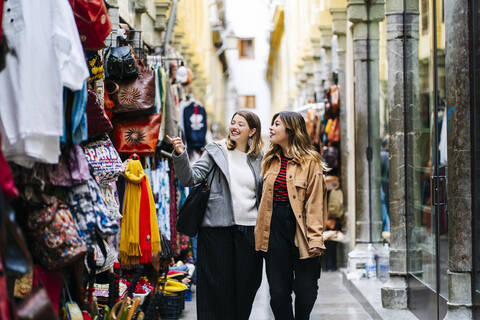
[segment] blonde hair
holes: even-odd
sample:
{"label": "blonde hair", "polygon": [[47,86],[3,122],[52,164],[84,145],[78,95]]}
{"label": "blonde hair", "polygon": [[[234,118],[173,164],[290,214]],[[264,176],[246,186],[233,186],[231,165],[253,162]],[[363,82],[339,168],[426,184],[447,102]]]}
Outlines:
{"label": "blonde hair", "polygon": [[[247,145],[248,150],[246,150],[247,154],[251,156],[255,157],[261,153],[263,146],[263,141],[261,135],[261,122],[258,116],[253,112],[246,110],[241,110],[234,113],[231,119],[238,115],[244,118],[247,122],[249,129],[256,129],[254,134],[251,138],[251,143]],[[227,139],[227,150],[234,150],[236,147],[236,143],[230,139],[230,134],[228,134]]]}
{"label": "blonde hair", "polygon": [[[322,160],[320,154],[315,149],[307,132],[305,121],[300,113],[288,111],[283,111],[274,115],[272,119],[272,125],[278,117],[283,122],[288,136],[288,146],[286,151],[288,155],[292,156],[294,161],[301,165],[305,164],[309,159],[319,163],[323,170],[327,171],[328,169],[326,165]],[[274,159],[280,157],[282,153],[282,148],[277,144],[271,144],[267,151],[262,162],[262,176],[269,169]]]}

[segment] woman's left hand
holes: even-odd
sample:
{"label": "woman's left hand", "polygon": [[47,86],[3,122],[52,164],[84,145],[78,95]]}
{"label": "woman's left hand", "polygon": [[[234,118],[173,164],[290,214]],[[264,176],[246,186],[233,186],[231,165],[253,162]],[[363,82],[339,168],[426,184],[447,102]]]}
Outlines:
{"label": "woman's left hand", "polygon": [[309,254],[311,255],[315,254],[316,255],[320,255],[324,253],[325,249],[319,248],[320,247],[317,247],[309,249]]}

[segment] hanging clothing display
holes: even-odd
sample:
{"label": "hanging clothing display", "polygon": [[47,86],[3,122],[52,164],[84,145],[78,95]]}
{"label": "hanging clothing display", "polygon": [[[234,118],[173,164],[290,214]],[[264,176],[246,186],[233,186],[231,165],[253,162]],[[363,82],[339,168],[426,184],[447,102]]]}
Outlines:
{"label": "hanging clothing display", "polygon": [[[179,121],[179,105],[185,98],[185,88],[189,83],[174,83],[173,63],[166,64],[159,55],[146,67],[145,54],[153,51],[141,41],[141,32],[135,34],[138,44],[128,37],[132,31],[128,25],[112,26],[126,31],[124,35],[108,38],[112,25],[104,0],[48,0],[42,1],[0,0],[0,131],[1,135],[0,164],[5,182],[0,191],[0,225],[7,217],[19,236],[5,238],[4,229],[0,227],[0,239],[7,239],[6,245],[0,247],[0,276],[0,288],[16,271],[13,291],[19,306],[32,302],[41,286],[49,312],[48,319],[73,318],[75,314],[86,319],[118,318],[128,308],[132,319],[144,313],[145,318],[153,319],[152,314],[173,319],[181,313],[181,306],[188,286],[174,279],[167,279],[174,258],[181,264],[189,264],[182,276],[189,279],[194,275],[188,254],[191,249],[191,238],[176,231],[178,206],[185,200],[188,190],[180,186],[170,163],[172,149],[165,136],[182,136]],[[190,118],[194,132],[193,146],[204,143],[206,127],[206,113],[201,103],[196,103]],[[5,311],[6,301],[14,298],[6,291],[0,295],[0,319],[11,320]],[[5,248],[19,256],[13,271]],[[174,299],[177,307],[173,313],[170,299]],[[168,55],[180,57],[171,47]],[[14,315],[21,309],[12,304]],[[136,298],[141,296],[144,301],[142,307]]]}
{"label": "hanging clothing display", "polygon": [[[86,110],[88,96],[87,83],[85,80],[82,89],[73,92],[67,88],[64,88],[63,100],[65,118],[63,127],[64,131],[61,140],[62,143],[66,143],[71,134],[71,140],[73,144],[80,144],[88,139],[87,119]],[[66,116],[70,114],[72,116],[68,119]],[[67,133],[67,128],[71,129]]]}
{"label": "hanging clothing display", "polygon": [[160,239],[153,197],[149,181],[144,172],[140,160],[132,160],[128,162],[125,172],[127,183],[123,208],[123,213],[119,256],[119,260],[124,264],[129,265],[150,262],[157,257],[160,252]]}
{"label": "hanging clothing display", "polygon": [[158,182],[157,186],[158,188],[156,191],[158,195],[157,205],[158,207],[157,213],[159,224],[160,231],[170,240],[171,239],[170,224],[170,196],[169,181],[170,181],[168,172],[169,168],[168,161],[164,160],[157,163],[156,178]]}
{"label": "hanging clothing display", "polygon": [[206,143],[207,123],[207,115],[204,107],[200,104],[196,102],[193,102],[184,108],[183,113],[183,120],[184,124],[187,147],[188,148],[196,149],[204,147]]}
{"label": "hanging clothing display", "polygon": [[0,74],[0,87],[2,91],[0,98],[0,114],[4,153],[7,159],[31,167],[35,161],[57,164],[60,153],[60,138],[63,134],[63,86],[75,90],[81,90],[89,74],[78,32],[69,2],[62,0],[51,0],[31,3],[25,0],[12,0],[5,3],[3,30],[9,45],[17,55],[7,54],[6,67]]}

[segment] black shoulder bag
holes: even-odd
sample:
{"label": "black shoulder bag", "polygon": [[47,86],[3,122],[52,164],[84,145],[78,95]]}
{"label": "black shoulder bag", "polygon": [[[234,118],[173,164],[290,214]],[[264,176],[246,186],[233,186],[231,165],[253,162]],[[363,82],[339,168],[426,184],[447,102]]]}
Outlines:
{"label": "black shoulder bag", "polygon": [[206,179],[192,188],[184,204],[180,210],[177,219],[177,231],[188,236],[193,237],[197,234],[204,217],[207,208],[210,192],[210,188],[214,175],[214,170],[217,166],[215,163],[208,173]]}

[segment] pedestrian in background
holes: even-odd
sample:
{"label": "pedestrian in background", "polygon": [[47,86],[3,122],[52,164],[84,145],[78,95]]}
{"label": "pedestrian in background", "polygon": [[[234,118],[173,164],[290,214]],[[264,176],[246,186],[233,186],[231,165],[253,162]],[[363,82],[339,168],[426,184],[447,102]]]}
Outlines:
{"label": "pedestrian in background", "polygon": [[248,111],[238,111],[232,117],[226,141],[210,143],[205,147],[205,151],[200,159],[191,166],[181,138],[170,139],[174,146],[173,162],[177,176],[183,187],[192,186],[206,180],[211,181],[209,201],[203,222],[198,234],[197,285],[197,319],[220,320],[229,319],[248,320],[255,296],[262,279],[263,258],[255,249],[254,232],[261,192],[260,187],[260,177],[262,156],[261,121],[255,113]]}
{"label": "pedestrian in background", "polygon": [[[323,172],[326,168],[319,155],[315,150],[307,133],[304,118],[297,112],[281,112],[274,115],[270,129],[270,147],[266,153],[262,165],[262,174],[264,178],[262,199],[260,204],[255,232],[256,249],[265,252],[266,272],[269,284],[271,300],[270,304],[276,320],[308,319],[316,301],[321,267],[319,257],[325,249],[322,234],[328,217],[326,207],[326,189]],[[295,316],[292,305],[292,291],[295,292]]]}

